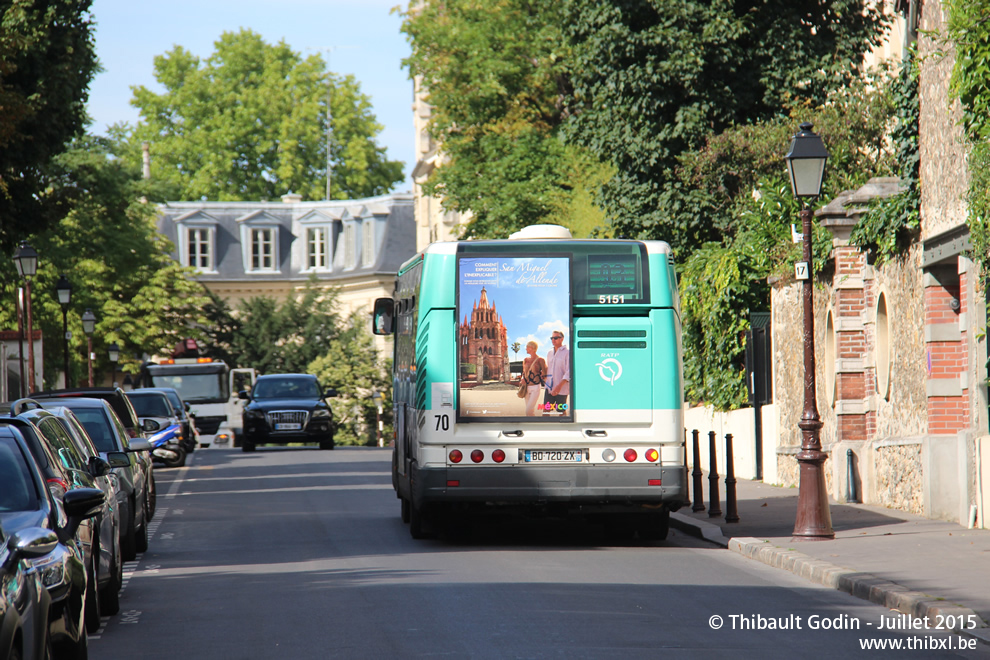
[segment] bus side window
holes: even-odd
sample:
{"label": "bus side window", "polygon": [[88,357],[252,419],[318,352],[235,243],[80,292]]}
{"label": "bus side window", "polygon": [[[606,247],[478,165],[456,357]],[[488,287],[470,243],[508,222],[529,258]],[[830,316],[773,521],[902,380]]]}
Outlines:
{"label": "bus side window", "polygon": [[373,323],[373,333],[376,335],[390,335],[394,330],[394,301],[390,298],[377,298],[374,304]]}

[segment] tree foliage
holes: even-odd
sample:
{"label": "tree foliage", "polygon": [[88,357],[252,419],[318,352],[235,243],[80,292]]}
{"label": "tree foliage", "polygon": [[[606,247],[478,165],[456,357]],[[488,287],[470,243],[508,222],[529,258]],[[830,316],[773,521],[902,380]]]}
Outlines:
{"label": "tree foliage", "polygon": [[961,102],[963,109],[963,124],[973,148],[969,159],[970,183],[968,194],[968,221],[973,258],[980,266],[985,286],[990,287],[990,185],[990,85],[990,7],[981,2],[974,3],[963,0],[946,0],[943,5],[947,11],[947,32],[945,37],[957,53],[950,82],[952,94]]}
{"label": "tree foliage", "polygon": [[430,131],[442,150],[443,165],[434,172],[425,188],[429,194],[441,196],[445,208],[473,214],[465,236],[481,238],[503,237],[524,226],[543,221],[573,226],[572,216],[584,216],[574,229],[582,234],[603,220],[586,191],[596,189],[608,168],[577,145],[566,145],[558,132],[566,118],[571,94],[569,68],[574,60],[563,33],[559,3],[548,0],[451,0],[444,2],[428,2],[404,13],[403,31],[412,44],[412,55],[405,62],[413,76],[419,76],[431,106]]}
{"label": "tree foliage", "polygon": [[253,368],[263,374],[280,373],[308,373],[316,375],[323,386],[336,388],[338,395],[331,403],[337,427],[336,440],[338,444],[368,444],[369,432],[374,434],[376,410],[371,401],[372,392],[377,390],[387,397],[391,384],[391,365],[378,355],[364,317],[357,314],[345,319],[339,314],[336,290],[319,287],[314,280],[309,282],[301,294],[281,302],[269,297],[256,297],[241,302],[234,312],[226,302],[214,297],[209,309],[210,322],[207,329],[206,354],[241,368]]}
{"label": "tree foliage", "polygon": [[292,296],[281,302],[271,297],[261,296],[241,301],[235,312],[224,302],[214,298],[207,342],[207,353],[212,357],[222,357],[238,367],[253,368],[262,373],[304,372],[312,361],[325,353],[330,344],[337,341],[342,331],[335,290],[318,287],[312,279],[298,297]]}
{"label": "tree foliage", "polygon": [[[66,317],[72,333],[70,368],[72,381],[80,382],[86,369],[85,354],[86,338],[81,327],[81,312],[90,307],[98,318],[93,338],[97,370],[108,369],[105,346],[115,342],[121,347],[121,367],[135,374],[145,355],[168,351],[178,340],[190,334],[191,328],[206,321],[200,311],[206,300],[202,287],[192,279],[191,270],[180,266],[167,256],[172,248],[157,230],[155,205],[140,200],[155,192],[140,176],[140,171],[115,156],[115,145],[106,138],[86,137],[76,140],[65,153],[55,158],[52,171],[57,175],[72,209],[55,227],[35,233],[29,239],[39,254],[39,266],[32,294],[34,327],[42,329],[46,354],[44,380],[51,385],[62,364],[62,316],[54,288],[60,274],[66,274],[72,286],[71,309]],[[0,293],[4,300],[14,300],[14,290],[19,284],[10,259],[0,260]],[[13,305],[0,305],[0,328],[17,328],[16,312]]]}
{"label": "tree foliage", "polygon": [[919,131],[920,107],[918,89],[918,68],[916,58],[912,53],[902,64],[898,75],[891,85],[891,98],[894,106],[895,124],[890,135],[895,148],[896,171],[905,190],[891,197],[872,200],[869,208],[853,230],[850,240],[859,247],[870,252],[878,264],[892,258],[906,249],[920,225],[920,164]]}
{"label": "tree foliage", "polygon": [[373,393],[377,391],[383,395],[383,425],[390,428],[392,423],[391,402],[391,359],[381,359],[375,348],[365,316],[356,314],[347,320],[338,339],[326,346],[323,354],[308,365],[308,372],[316,375],[321,383],[336,389],[338,393],[332,404],[336,426],[336,441],[341,444],[356,445],[373,445],[376,439],[377,411],[373,401]]}
{"label": "tree foliage", "polygon": [[372,114],[370,101],[353,77],[331,74],[319,53],[303,58],[283,42],[270,46],[256,33],[246,29],[224,33],[215,43],[215,52],[203,61],[179,45],[155,59],[155,78],[166,90],[159,95],[144,87],[135,87],[132,104],[140,110],[142,120],[129,132],[131,156],[138,159],[142,141],[151,143],[152,177],[173,184],[180,198],[237,201],[276,199],[290,191],[312,200],[326,197],[328,97],[332,116],[330,153],[333,199],[344,199],[385,194],[402,178],[402,163],[386,159],[385,149],[377,145],[374,137],[383,129]]}
{"label": "tree foliage", "polygon": [[19,239],[55,224],[65,213],[64,200],[53,190],[50,169],[54,157],[63,152],[69,142],[83,131],[86,120],[85,108],[90,80],[98,69],[88,0],[45,2],[30,0],[0,0],[0,254],[10,254]]}
{"label": "tree foliage", "polygon": [[[749,327],[750,312],[769,310],[769,278],[793,279],[792,263],[799,260],[801,245],[791,242],[791,224],[797,221],[800,208],[789,186],[782,155],[798,121],[778,117],[762,123],[730,129],[708,139],[702,148],[683,154],[676,172],[678,184],[692,191],[686,210],[716,222],[722,239],[685,253],[680,270],[684,339],[686,395],[693,402],[705,402],[723,410],[743,406],[747,399],[744,365],[744,333]],[[813,123],[831,152],[824,190],[817,203],[822,205],[840,191],[859,188],[870,177],[890,175],[896,166],[895,154],[888,144],[888,118],[893,110],[892,80],[882,76],[875,80],[856,82],[818,111],[801,111],[798,116]],[[826,270],[832,244],[830,232],[815,223],[812,241],[814,269],[817,274]]]}
{"label": "tree foliage", "polygon": [[720,238],[719,226],[683,211],[691,205],[692,189],[674,185],[679,156],[727,129],[779,117],[786,107],[819,107],[831,94],[846,87],[861,76],[860,56],[881,38],[884,26],[881,4],[852,0],[687,1],[649,0],[570,0],[565,15],[575,59],[571,67],[576,106],[569,128],[572,138],[615,166],[615,177],[604,186],[601,200],[618,236],[663,238],[677,247],[695,247]]}

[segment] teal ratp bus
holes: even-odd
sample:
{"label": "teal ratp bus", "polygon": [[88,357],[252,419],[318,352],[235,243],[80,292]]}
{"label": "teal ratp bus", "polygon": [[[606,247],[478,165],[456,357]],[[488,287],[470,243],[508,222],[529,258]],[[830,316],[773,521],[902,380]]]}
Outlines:
{"label": "teal ratp bus", "polygon": [[394,334],[394,419],[393,484],[414,538],[428,537],[447,524],[465,523],[488,513],[517,512],[529,514],[596,518],[621,534],[636,532],[646,540],[666,537],[670,512],[688,502],[682,405],[683,397],[679,304],[671,249],[662,241],[576,240],[562,227],[538,224],[502,240],[433,243],[400,268],[393,297],[376,300],[372,331],[381,335]]}

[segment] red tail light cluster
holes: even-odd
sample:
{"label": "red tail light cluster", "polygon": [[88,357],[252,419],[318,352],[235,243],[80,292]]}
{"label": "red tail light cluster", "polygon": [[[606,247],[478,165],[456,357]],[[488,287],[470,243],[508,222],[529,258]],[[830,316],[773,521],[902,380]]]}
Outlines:
{"label": "red tail light cluster", "polygon": [[634,449],[630,448],[625,450],[623,454],[624,459],[628,462],[635,462],[638,456],[637,452]]}
{"label": "red tail light cluster", "polygon": [[463,462],[466,456],[470,458],[471,462],[475,464],[490,463],[503,464],[507,458],[506,450],[499,448],[492,450],[476,448],[474,449],[458,449],[454,448],[448,450],[448,462],[451,464],[459,464]]}

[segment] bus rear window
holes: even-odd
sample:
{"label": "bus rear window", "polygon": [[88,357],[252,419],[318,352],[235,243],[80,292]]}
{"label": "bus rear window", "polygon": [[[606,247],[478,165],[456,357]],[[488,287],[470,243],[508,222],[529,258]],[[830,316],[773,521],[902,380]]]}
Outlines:
{"label": "bus rear window", "polygon": [[556,240],[552,241],[473,241],[459,244],[458,251],[464,255],[497,254],[522,257],[528,255],[569,257],[571,264],[571,285],[572,305],[629,304],[641,305],[650,303],[649,278],[649,268],[646,247],[641,241]]}

